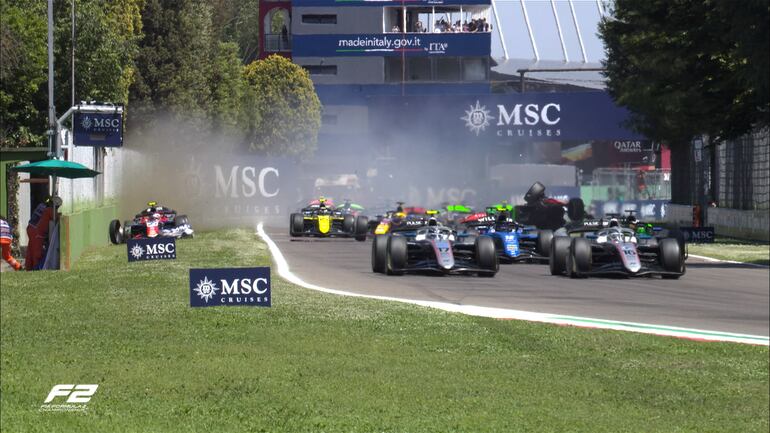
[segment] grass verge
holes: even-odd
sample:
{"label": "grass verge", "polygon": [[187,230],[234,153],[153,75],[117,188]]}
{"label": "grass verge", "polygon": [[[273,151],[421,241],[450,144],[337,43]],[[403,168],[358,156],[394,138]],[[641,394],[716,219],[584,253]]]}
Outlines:
{"label": "grass verge", "polygon": [[717,259],[764,265],[770,265],[770,244],[766,243],[753,242],[722,238],[717,238],[714,243],[694,244],[688,244],[688,250],[690,254],[700,255]]}
{"label": "grass verge", "polygon": [[[703,343],[647,335],[471,317],[407,305],[316,293],[273,279],[273,308],[229,307],[190,309],[187,268],[268,265],[270,261],[266,246],[245,230],[206,233],[178,243],[178,261],[126,263],[125,246],[103,247],[84,254],[72,272],[3,273],[0,289],[1,426],[3,432],[526,432],[766,432],[768,428],[768,348],[725,343]],[[52,386],[63,383],[100,384],[85,413],[40,412],[39,408]]]}

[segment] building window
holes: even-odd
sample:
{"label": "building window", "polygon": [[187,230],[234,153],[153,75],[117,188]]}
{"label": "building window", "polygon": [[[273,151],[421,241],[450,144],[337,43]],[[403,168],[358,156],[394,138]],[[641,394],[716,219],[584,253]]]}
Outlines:
{"label": "building window", "polygon": [[487,58],[463,58],[462,62],[463,64],[463,81],[482,81],[488,79],[488,63]]}
{"label": "building window", "polygon": [[337,75],[337,65],[303,65],[302,67],[306,69],[311,75]]}
{"label": "building window", "polygon": [[321,120],[323,125],[337,125],[338,121],[338,117],[337,115],[327,114],[323,114]]}
{"label": "building window", "polygon": [[410,81],[429,81],[432,79],[431,66],[431,59],[427,57],[412,57],[407,59],[407,79]]}
{"label": "building window", "polygon": [[402,82],[402,59],[399,57],[385,57],[385,81],[391,83]]}
{"label": "building window", "polygon": [[461,80],[461,70],[460,59],[455,57],[439,57],[435,59],[435,81],[453,82]]}
{"label": "building window", "polygon": [[337,15],[331,14],[309,14],[307,15],[302,15],[302,23],[309,24],[337,24]]}

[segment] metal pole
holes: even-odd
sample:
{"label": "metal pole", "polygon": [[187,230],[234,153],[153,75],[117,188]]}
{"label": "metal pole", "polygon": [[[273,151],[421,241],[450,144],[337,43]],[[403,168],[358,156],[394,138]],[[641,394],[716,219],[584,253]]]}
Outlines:
{"label": "metal pole", "polygon": [[504,53],[504,59],[509,59],[509,55],[505,41],[505,39],[500,22],[495,0],[491,0],[493,11],[495,17],[496,25],[498,33]]}
{"label": "metal pole", "polygon": [[76,43],[75,22],[75,0],[72,0],[71,3],[71,106],[75,106],[75,47]]}
{"label": "metal pole", "polygon": [[584,64],[587,62],[587,58],[579,26],[575,11],[573,2],[572,0],[568,0],[573,20],[575,26],[576,32],[581,50]]}
{"label": "metal pole", "polygon": [[48,18],[48,93],[49,129],[48,131],[49,143],[49,152],[53,156],[57,156],[56,141],[56,117],[54,103],[54,79],[53,30],[53,0],[48,0],[48,8],[47,12]]}
{"label": "metal pole", "polygon": [[539,55],[529,19],[525,4],[525,0],[520,0],[521,5],[526,25],[532,46],[536,61],[539,61]]}
{"label": "metal pole", "polygon": [[551,4],[556,24],[560,42],[563,53],[565,63],[569,61],[566,47],[563,35],[561,26],[556,7],[555,0],[551,0]]}
{"label": "metal pole", "polygon": [[520,75],[520,92],[523,93],[524,93],[525,89],[525,73],[524,69],[519,71]]}

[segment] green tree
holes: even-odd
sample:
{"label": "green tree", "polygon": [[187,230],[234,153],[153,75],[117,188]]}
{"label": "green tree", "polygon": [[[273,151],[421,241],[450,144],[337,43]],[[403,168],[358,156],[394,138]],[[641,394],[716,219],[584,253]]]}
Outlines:
{"label": "green tree", "polygon": [[256,61],[244,67],[244,74],[247,84],[246,98],[252,101],[254,110],[260,114],[259,122],[251,122],[248,126],[247,142],[251,150],[271,155],[288,155],[299,156],[312,153],[316,150],[318,133],[321,123],[321,104],[306,70],[281,56],[273,55],[264,60]]}
{"label": "green tree", "polygon": [[[619,104],[631,110],[631,126],[653,139],[667,141],[672,145],[673,185],[687,186],[679,177],[688,169],[687,163],[689,144],[694,135],[706,134],[712,143],[739,137],[754,128],[767,125],[770,112],[768,93],[768,56],[770,5],[766,0],[744,0],[740,2],[717,0],[616,0],[612,16],[600,23],[600,34],[606,46],[607,58],[605,63],[609,92]],[[675,190],[673,200],[686,203],[689,193]]]}
{"label": "green tree", "polygon": [[37,96],[41,87],[46,88],[47,77],[46,22],[40,17],[45,15],[45,4],[25,5],[11,0],[0,0],[0,146],[29,146],[44,144],[44,134],[47,127],[47,115],[45,110],[41,112],[37,103]]}
{"label": "green tree", "polygon": [[225,42],[232,42],[237,44],[240,58],[243,64],[248,64],[255,60],[258,54],[259,33],[261,26],[259,19],[259,0],[209,0],[213,10],[213,27],[218,33],[218,40]]}
{"label": "green tree", "polygon": [[212,96],[211,109],[214,131],[235,134],[239,133],[242,125],[241,115],[245,82],[242,76],[242,67],[238,55],[238,47],[235,43],[227,42],[218,42],[216,48],[212,70]]}
{"label": "green tree", "polygon": [[209,80],[212,74],[212,49],[214,42],[212,35],[210,6],[202,0],[147,0],[142,13],[144,37],[140,43],[136,60],[137,68],[136,79],[130,90],[130,99],[134,105],[131,120],[143,123],[152,122],[160,114],[170,114],[177,120],[186,120],[199,129],[207,129],[210,125],[211,84]]}

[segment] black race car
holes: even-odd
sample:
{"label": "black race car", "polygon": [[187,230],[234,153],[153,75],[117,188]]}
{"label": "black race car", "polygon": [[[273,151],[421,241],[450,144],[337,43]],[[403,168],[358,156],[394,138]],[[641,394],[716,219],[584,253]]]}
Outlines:
{"label": "black race car", "polygon": [[[586,216],[584,204],[581,198],[572,198],[566,203],[557,199],[545,197],[545,186],[539,182],[535,182],[530,188],[524,197],[526,204],[515,206],[514,216],[517,222],[523,225],[530,226],[534,226],[540,229],[556,230],[562,227],[569,222],[575,222],[582,221]],[[565,220],[565,216],[569,217],[569,221]]]}
{"label": "black race car", "polygon": [[550,271],[552,275],[566,274],[572,278],[585,277],[591,275],[614,275],[631,277],[660,275],[663,279],[679,279],[686,271],[685,265],[686,253],[680,240],[672,236],[658,236],[647,233],[643,230],[636,231],[628,227],[622,227],[617,220],[587,220],[583,227],[557,230],[553,239],[549,259]]}
{"label": "black race car", "polygon": [[395,275],[418,272],[445,274],[475,274],[485,277],[492,277],[497,273],[499,266],[494,241],[489,236],[479,236],[470,244],[456,242],[456,233],[447,227],[439,225],[433,218],[427,224],[412,231],[400,230],[375,237],[372,248],[372,268],[374,272]]}

